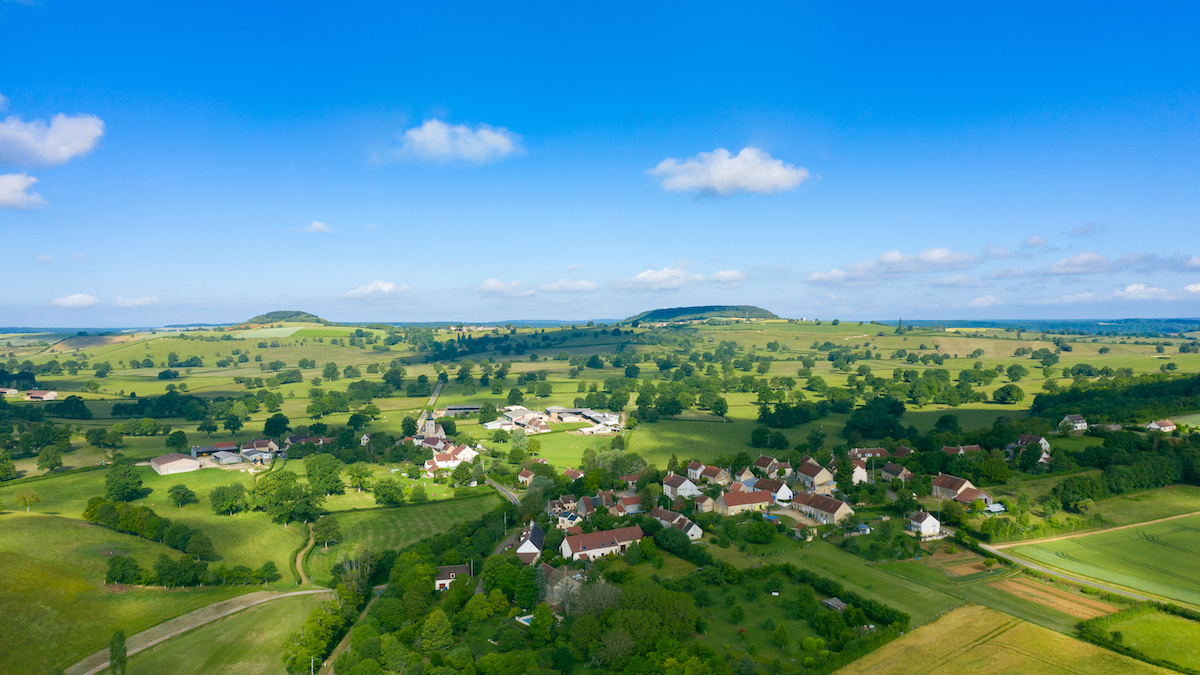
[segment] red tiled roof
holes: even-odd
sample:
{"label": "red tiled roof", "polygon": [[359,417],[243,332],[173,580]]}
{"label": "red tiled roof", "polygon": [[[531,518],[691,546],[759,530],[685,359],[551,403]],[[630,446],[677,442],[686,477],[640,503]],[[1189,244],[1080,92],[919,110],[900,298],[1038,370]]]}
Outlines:
{"label": "red tiled roof", "polygon": [[643,535],[641,528],[636,526],[569,536],[565,540],[569,550],[573,553],[612,547],[641,539]]}
{"label": "red tiled roof", "polygon": [[846,502],[822,495],[803,493],[796,497],[795,502],[809,507],[815,510],[830,514],[835,514],[842,506],[846,506]]}
{"label": "red tiled roof", "polygon": [[772,500],[772,495],[764,491],[757,491],[755,492],[727,492],[723,493],[722,498],[727,506],[736,506],[761,503],[770,503]]}

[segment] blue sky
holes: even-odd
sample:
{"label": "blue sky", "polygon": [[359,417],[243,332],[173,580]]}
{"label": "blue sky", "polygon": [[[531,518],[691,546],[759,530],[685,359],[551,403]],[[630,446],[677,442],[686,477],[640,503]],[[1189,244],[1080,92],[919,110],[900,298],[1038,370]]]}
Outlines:
{"label": "blue sky", "polygon": [[0,325],[115,326],[238,320],[270,309],[304,309],[334,320],[392,321],[617,318],[664,305],[748,303],[792,317],[858,319],[1179,317],[1200,315],[1200,42],[1194,38],[1200,11],[1188,4],[854,5],[651,3],[501,7],[488,3],[427,7],[356,3],[89,3],[0,1],[0,259],[9,281],[0,286]]}

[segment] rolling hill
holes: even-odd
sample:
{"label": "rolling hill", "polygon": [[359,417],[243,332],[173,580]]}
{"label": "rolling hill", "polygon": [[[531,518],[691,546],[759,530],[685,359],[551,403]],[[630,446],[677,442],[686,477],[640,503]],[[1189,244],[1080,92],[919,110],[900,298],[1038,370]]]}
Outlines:
{"label": "rolling hill", "polygon": [[286,310],[268,312],[249,319],[243,323],[252,324],[260,324],[280,322],[297,322],[320,323],[330,323],[325,320],[310,313],[300,311]]}
{"label": "rolling hill", "polygon": [[747,305],[714,305],[712,306],[699,306],[655,309],[627,318],[624,323],[630,323],[634,321],[645,322],[657,322],[686,321],[713,318],[733,318],[776,319],[780,318],[775,314],[759,307]]}

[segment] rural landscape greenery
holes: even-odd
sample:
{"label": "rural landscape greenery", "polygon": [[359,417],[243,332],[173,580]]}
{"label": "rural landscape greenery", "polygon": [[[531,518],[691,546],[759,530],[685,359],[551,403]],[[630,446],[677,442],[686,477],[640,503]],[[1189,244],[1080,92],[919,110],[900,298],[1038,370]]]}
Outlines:
{"label": "rural landscape greenery", "polygon": [[[784,318],[750,306],[651,311],[619,322],[545,326],[335,324],[304,313],[272,312],[235,325],[107,333],[1,335],[0,386],[59,392],[56,401],[0,401],[0,604],[29,639],[0,645],[0,660],[13,672],[89,672],[105,665],[115,630],[121,632],[129,672],[151,672],[185,656],[211,672],[304,672],[323,665],[340,673],[626,672],[631,673],[871,672],[923,652],[947,669],[982,648],[998,654],[988,672],[1197,672],[1200,589],[1191,572],[1200,553],[1200,407],[1200,333],[1037,330]],[[853,507],[853,517],[837,524],[810,523],[786,506],[725,517],[663,494],[663,478],[693,461],[741,472],[764,454],[799,468],[807,459],[835,465],[836,494]],[[547,500],[608,490],[634,495],[690,517],[705,533],[694,541],[646,514],[595,513],[581,523],[586,532],[638,525],[646,536],[624,553],[585,562],[564,559]],[[220,442],[302,438],[268,459],[160,476],[147,460]],[[599,434],[581,433],[588,423],[553,423],[546,434],[483,429],[508,406],[582,408],[618,413],[622,422]],[[425,471],[436,450],[412,440],[427,420],[480,455],[452,470]],[[1005,507],[1002,513],[933,496],[932,479],[943,473],[967,479]],[[937,515],[954,536],[927,542],[904,533],[910,515],[921,509]],[[530,522],[547,532],[539,564],[524,565],[511,546]],[[853,482],[848,453],[852,448],[913,449],[905,457],[866,459],[867,481]],[[468,564],[473,574],[434,591],[438,566]],[[1049,456],[1013,444],[1024,434],[1048,439]],[[885,461],[903,463],[913,477],[887,481],[880,474]],[[543,562],[580,581],[567,598]],[[1144,425],[1169,417],[1178,427],[1164,434]],[[191,629],[150,643],[174,621]],[[1087,431],[1068,430],[1063,418],[1085,416]],[[849,606],[836,612],[821,603],[834,596]],[[467,415],[445,416],[449,406],[474,406]],[[957,455],[943,449],[978,445],[980,450]]]}

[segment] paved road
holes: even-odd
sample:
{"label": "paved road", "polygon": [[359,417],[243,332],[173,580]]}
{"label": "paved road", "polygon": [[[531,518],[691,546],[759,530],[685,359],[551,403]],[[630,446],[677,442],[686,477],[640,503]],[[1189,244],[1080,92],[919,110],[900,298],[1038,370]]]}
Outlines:
{"label": "paved road", "polygon": [[439,381],[436,385],[430,398],[427,405],[431,407],[435,406],[438,397],[442,389],[443,383]]}
{"label": "paved road", "polygon": [[[294,596],[332,593],[330,589],[318,589],[280,593],[262,591],[219,602],[190,612],[128,637],[126,643],[128,657],[157,645],[181,634],[248,608],[271,601]],[[94,675],[107,669],[109,665],[109,657],[108,648],[93,654],[63,671],[68,675]]]}
{"label": "paved road", "polygon": [[520,501],[519,497],[514,492],[503,486],[495,482],[489,477],[485,479],[487,484],[496,489],[514,505],[519,505]]}

